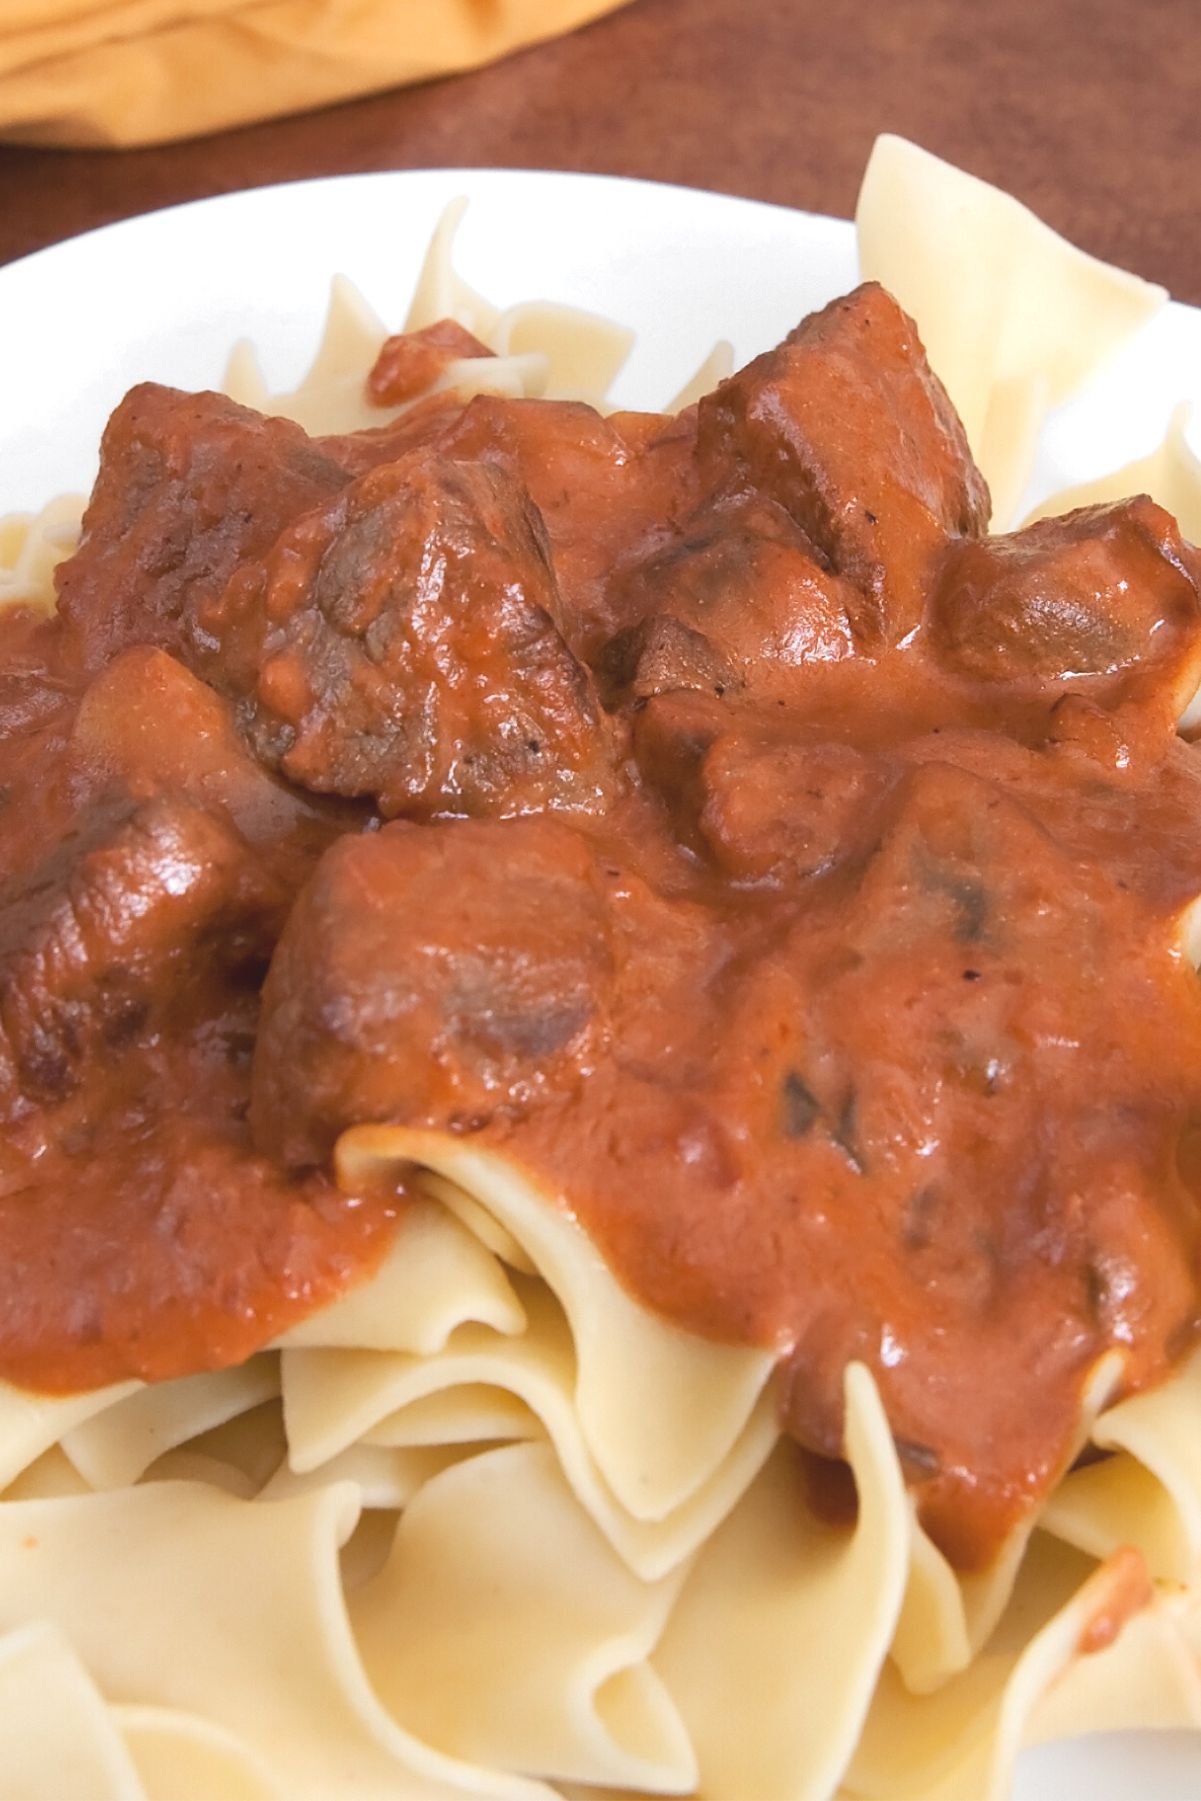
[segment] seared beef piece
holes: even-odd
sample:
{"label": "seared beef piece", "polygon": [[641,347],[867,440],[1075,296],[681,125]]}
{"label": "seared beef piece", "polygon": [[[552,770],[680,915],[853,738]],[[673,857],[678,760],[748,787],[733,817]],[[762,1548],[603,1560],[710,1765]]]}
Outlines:
{"label": "seared beef piece", "polygon": [[117,791],[142,800],[161,794],[177,795],[225,815],[246,843],[266,858],[283,891],[295,892],[334,835],[363,824],[364,808],[304,794],[276,778],[250,754],[237,730],[229,703],[164,651],[136,646],[120,655],[89,687],[81,701],[71,738],[72,784],[77,794],[89,788],[99,794]]}
{"label": "seared beef piece", "polygon": [[617,634],[605,647],[598,660],[597,672],[607,699],[616,704],[624,700],[641,701],[662,693],[686,689],[710,692],[719,696],[741,685],[735,665],[708,636],[670,614],[655,614]]}
{"label": "seared beef piece", "polygon": [[852,652],[851,618],[859,600],[852,586],[824,568],[812,543],[781,505],[758,494],[744,493],[712,501],[691,518],[678,535],[616,580],[620,609],[641,621],[616,635],[601,655],[599,666],[611,689],[639,698],[681,687],[745,690],[752,695],[785,696],[795,692],[795,671],[814,663],[839,660]]}
{"label": "seared beef piece", "polygon": [[706,752],[698,774],[700,835],[719,866],[735,880],[756,881],[782,874],[794,880],[819,875],[865,850],[889,782],[878,759],[837,741],[791,742],[735,728],[720,736]]}
{"label": "seared beef piece", "polygon": [[57,754],[49,796],[34,795],[19,872],[0,882],[0,1190],[23,1186],[48,1145],[89,1143],[107,1120],[123,1120],[136,1137],[181,1040],[191,1034],[215,1082],[226,1057],[248,1059],[257,1011],[257,989],[291,902],[332,838],[363,822],[363,808],[297,793],[260,766],[237,733],[228,703],[163,651],[139,646],[122,653],[87,689]]}
{"label": "seared beef piece", "polygon": [[557,592],[533,510],[523,492],[497,467],[460,465],[429,449],[415,449],[398,462],[373,471],[287,530],[263,562],[242,566],[222,597],[201,614],[205,629],[226,646],[221,678],[246,694],[244,725],[257,752],[292,780],[318,792],[374,798],[385,815],[532,811],[552,805],[595,805],[611,779],[610,730],[602,718],[590,676],[568,649],[559,630]]}
{"label": "seared beef piece", "polygon": [[1159,688],[1174,714],[1190,700],[1201,677],[1201,602],[1198,595],[1198,563],[1168,513],[1145,497],[1080,509],[1061,518],[1045,519],[1014,534],[951,547],[931,606],[930,637],[937,656],[949,667],[979,681],[1007,684],[1019,689],[1086,680],[1088,693],[1110,705],[1139,689]]}
{"label": "seared beef piece", "polygon": [[127,800],[89,813],[83,832],[69,836],[20,887],[0,897],[0,1115],[9,1120],[28,1106],[60,1102],[77,1087],[90,1060],[110,1057],[142,1029],[152,1009],[166,1010],[189,974],[202,969],[219,941],[223,968],[265,956],[282,921],[286,900],[236,830],[220,816],[180,798],[160,797],[136,805]]}
{"label": "seared beef piece", "polygon": [[203,600],[219,593],[240,561],[264,554],[290,520],[321,502],[346,482],[346,473],[294,424],[255,413],[215,393],[184,394],[152,383],[132,389],[111,417],[102,441],[100,472],[86,512],[81,547],[57,572],[60,611],[76,635],[85,667],[94,671],[128,644],[159,644],[201,669],[216,648],[196,633],[196,613]]}
{"label": "seared beef piece", "polygon": [[695,433],[691,416],[675,420],[644,414],[617,414],[604,418],[585,403],[476,396],[441,442],[445,453],[467,462],[484,461],[501,467],[531,498],[544,525],[561,600],[560,626],[573,653],[590,663],[616,631],[639,620],[646,606],[630,614],[615,573],[637,544],[659,542],[681,508],[691,511],[697,482],[692,456]]}
{"label": "seared beef piece", "polygon": [[347,433],[316,437],[312,441],[319,451],[345,471],[348,477],[358,476],[398,459],[416,446],[441,440],[442,435],[453,430],[464,414],[466,404],[452,389],[437,391],[411,405],[403,412],[380,426]]}
{"label": "seared beef piece", "polygon": [[868,283],[805,320],[781,346],[759,357],[698,404],[698,451],[702,469],[717,489],[749,487],[781,503],[810,538],[832,572],[847,579],[860,596],[853,624],[863,650],[900,641],[918,624],[935,561],[950,538],[983,533],[990,513],[988,494],[946,393],[927,364],[914,324],[883,289]]}
{"label": "seared beef piece", "polygon": [[753,705],[729,705],[703,693],[679,690],[651,697],[634,715],[633,745],[645,782],[662,796],[679,839],[734,881],[758,883],[782,878],[793,883],[864,855],[878,829],[881,809],[896,777],[884,758],[835,740],[798,737],[795,721]]}
{"label": "seared beef piece", "polygon": [[259,1147],[295,1167],[321,1162],[345,1126],[379,1120],[465,1128],[501,1112],[520,1113],[574,1089],[598,1052],[610,962],[603,884],[581,834],[551,819],[391,825],[378,834],[343,838],[327,853],[292,912],[269,971],[254,1066],[252,1118]]}
{"label": "seared beef piece", "polygon": [[702,688],[680,687],[649,696],[632,710],[631,741],[634,757],[645,785],[661,797],[671,818],[673,831],[691,850],[705,852],[705,843],[699,834],[699,819],[705,803],[702,772],[708,752],[730,728],[731,711],[727,702]]}
{"label": "seared beef piece", "polygon": [[[80,550],[59,572],[61,610],[87,669],[99,668],[128,645],[163,646],[243,706],[243,723],[257,752],[291,778],[321,793],[378,798],[386,812],[521,810],[594,801],[611,778],[608,736],[590,679],[560,637],[557,592],[535,514],[522,490],[497,467],[468,468],[418,446],[349,485],[345,468],[365,447],[338,439],[318,444],[289,422],[264,418],[214,394],[189,396],[149,385],[132,391],[110,422]],[[398,453],[404,437],[384,434],[360,460]]]}

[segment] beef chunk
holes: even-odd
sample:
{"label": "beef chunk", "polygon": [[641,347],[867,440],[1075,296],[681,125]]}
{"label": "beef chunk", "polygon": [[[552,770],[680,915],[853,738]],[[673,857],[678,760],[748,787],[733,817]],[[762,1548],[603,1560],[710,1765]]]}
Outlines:
{"label": "beef chunk", "polygon": [[681,533],[624,574],[617,585],[623,610],[641,620],[614,637],[599,664],[610,684],[638,699],[679,687],[745,690],[752,695],[785,696],[795,689],[795,672],[816,663],[840,660],[852,651],[851,619],[858,598],[848,584],[823,567],[813,544],[779,503],[754,494],[741,494],[710,503],[691,518]]}
{"label": "beef chunk", "polygon": [[49,844],[40,863],[0,884],[0,1112],[25,1103],[47,1106],[76,1091],[97,1058],[110,1059],[183,1003],[190,982],[214,991],[227,978],[261,974],[292,899],[332,837],[360,819],[358,813],[293,791],[258,765],[238,735],[228,703],[165,652],[136,646],[120,655],[85,691],[62,755],[59,806],[44,816]]}
{"label": "beef chunk", "polygon": [[617,634],[606,646],[598,661],[598,674],[609,698],[616,702],[629,698],[637,701],[682,689],[708,690],[719,696],[741,684],[734,662],[705,634],[669,614],[655,614]]}
{"label": "beef chunk", "polygon": [[90,686],[81,701],[71,738],[72,787],[78,797],[88,788],[101,795],[118,790],[140,801],[162,794],[178,795],[225,816],[248,845],[266,858],[282,888],[291,893],[300,886],[320,854],[338,832],[363,823],[363,809],[302,793],[264,769],[248,750],[238,732],[229,703],[164,651],[136,646],[120,655]]}
{"label": "beef chunk", "polygon": [[222,818],[186,801],[159,797],[138,805],[120,804],[90,814],[84,831],[68,837],[0,907],[0,1116],[9,1117],[22,1103],[49,1104],[62,1100],[77,1087],[89,1062],[110,1055],[141,1029],[152,1007],[168,1005],[191,969],[202,966],[218,939],[225,965],[265,953],[281,921],[282,899],[234,828]]}
{"label": "beef chunk", "polygon": [[934,651],[948,666],[978,680],[1025,688],[1084,681],[1092,693],[1112,703],[1139,686],[1159,688],[1174,716],[1194,694],[1201,671],[1201,615],[1196,568],[1171,516],[1146,497],[1080,509],[1063,517],[1044,520],[1013,534],[954,546],[948,554],[931,609],[930,630]]}
{"label": "beef chunk", "polygon": [[703,840],[698,839],[698,822],[706,800],[701,776],[708,753],[730,728],[730,709],[726,702],[701,688],[682,687],[653,694],[633,710],[631,740],[636,762],[644,783],[662,798],[677,836],[693,850],[704,850]]}
{"label": "beef chunk", "polygon": [[131,391],[111,417],[102,441],[100,471],[86,514],[80,549],[57,570],[60,611],[77,637],[85,668],[96,670],[125,645],[150,644],[174,650],[192,664],[213,650],[196,636],[196,613],[204,598],[218,594],[242,559],[263,555],[288,522],[334,493],[347,479],[343,470],[291,422],[262,416],[214,393],[189,394],[145,383]]}
{"label": "beef chunk", "polygon": [[757,881],[780,873],[799,879],[820,874],[863,849],[889,781],[878,760],[840,742],[786,742],[732,729],[716,740],[706,753],[698,776],[700,832],[717,863],[734,879]]}
{"label": "beef chunk", "polygon": [[662,796],[675,832],[694,851],[739,883],[807,879],[863,855],[878,830],[881,806],[896,778],[891,761],[841,742],[798,736],[794,723],[752,705],[728,705],[704,693],[679,690],[654,696],[635,715],[633,743],[643,779]]}
{"label": "beef chunk", "polygon": [[644,603],[631,615],[616,575],[635,547],[662,538],[665,521],[691,509],[697,479],[693,461],[694,430],[691,419],[667,420],[655,415],[617,414],[604,418],[585,403],[476,396],[442,442],[446,453],[464,461],[485,461],[501,468],[530,495],[544,525],[561,600],[560,626],[573,652],[590,663],[610,637],[650,609]]}
{"label": "beef chunk", "polygon": [[913,323],[881,287],[868,283],[805,320],[781,346],[758,358],[699,403],[698,450],[702,464],[717,487],[747,486],[780,503],[810,538],[832,572],[845,578],[859,597],[853,624],[864,648],[901,641],[920,620],[932,567],[949,538],[983,532],[990,512],[987,489],[972,461],[961,426],[942,386],[929,368]]}
{"label": "beef chunk", "polygon": [[381,426],[314,438],[312,443],[327,457],[345,471],[348,477],[360,476],[385,464],[396,461],[414,447],[439,440],[459,423],[465,413],[465,403],[454,389],[437,389],[427,396],[416,401]]}
{"label": "beef chunk", "polygon": [[287,530],[265,560],[240,570],[219,603],[205,609],[202,621],[215,640],[228,643],[222,679],[246,689],[245,727],[258,753],[292,780],[318,792],[374,798],[385,815],[533,811],[547,806],[595,804],[611,778],[607,732],[589,675],[568,649],[558,629],[556,588],[534,514],[523,491],[497,467],[455,463],[427,447],[372,472]]}
{"label": "beef chunk", "polygon": [[464,1127],[502,1112],[521,1112],[573,1089],[596,1054],[610,966],[606,916],[591,853],[578,833],[555,820],[531,819],[391,825],[378,834],[342,839],[328,852],[292,912],[269,971],[255,1062],[252,1118],[260,1147],[297,1167],[322,1161],[340,1130],[351,1124],[382,1120]]}

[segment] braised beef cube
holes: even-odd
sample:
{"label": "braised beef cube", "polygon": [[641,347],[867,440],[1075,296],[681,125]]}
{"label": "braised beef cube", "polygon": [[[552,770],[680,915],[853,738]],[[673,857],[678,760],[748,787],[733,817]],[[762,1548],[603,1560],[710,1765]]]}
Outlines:
{"label": "braised beef cube", "polygon": [[342,839],[327,853],[293,910],[270,967],[255,1061],[252,1117],[259,1146],[296,1167],[323,1161],[342,1128],[382,1120],[463,1129],[500,1113],[519,1114],[573,1090],[597,1049],[610,966],[606,916],[590,851],[579,834],[557,820],[525,820],[393,824],[377,834]]}
{"label": "braised beef cube", "polygon": [[636,698],[678,687],[743,688],[752,695],[787,696],[795,690],[795,672],[814,663],[838,660],[852,651],[851,617],[857,598],[850,585],[823,568],[813,545],[780,505],[761,496],[747,494],[721,499],[693,516],[679,536],[624,573],[617,585],[622,609],[642,619],[607,645],[600,664],[604,673]]}
{"label": "braised beef cube", "polygon": [[82,698],[71,739],[75,789],[93,785],[98,793],[117,787],[139,799],[170,793],[222,812],[251,847],[266,856],[285,891],[298,889],[325,846],[340,832],[363,824],[363,808],[303,793],[274,776],[250,753],[238,732],[230,703],[164,651],[136,646],[120,655],[90,686]]}
{"label": "braised beef cube", "polygon": [[878,828],[878,815],[896,775],[883,759],[838,741],[797,739],[787,717],[736,697],[733,706],[702,692],[681,689],[657,695],[638,707],[633,718],[633,748],[644,782],[663,799],[677,835],[694,851],[738,882],[807,878],[863,853]]}
{"label": "braised beef cube", "polygon": [[831,571],[851,584],[859,597],[853,625],[864,648],[901,641],[920,620],[932,570],[948,539],[982,533],[990,514],[987,487],[973,463],[962,428],[943,387],[929,367],[914,324],[882,288],[868,283],[805,320],[782,345],[758,358],[699,403],[698,454],[715,487],[748,486],[782,504],[817,547]]}
{"label": "braised beef cube", "polygon": [[396,461],[416,446],[433,442],[452,430],[465,413],[465,402],[454,389],[437,389],[382,425],[341,434],[324,435],[313,439],[315,446],[350,477],[360,476],[385,464]]}
{"label": "braised beef cube", "polygon": [[1201,616],[1196,565],[1171,516],[1145,496],[1081,509],[1060,518],[1042,520],[1016,533],[952,547],[931,606],[930,631],[935,653],[950,667],[977,680],[1026,688],[1084,682],[1090,693],[1114,702],[1136,692],[1159,695],[1172,719],[1191,698],[1201,677]]}
{"label": "braised beef cube", "polygon": [[656,794],[664,804],[675,835],[694,852],[705,853],[707,847],[698,830],[705,797],[700,778],[709,749],[730,727],[729,703],[706,689],[678,688],[650,696],[636,705],[631,714],[631,742],[635,761],[645,787]]}
{"label": "braised beef cube", "polygon": [[485,461],[501,468],[531,496],[544,526],[561,601],[560,626],[573,652],[590,663],[615,632],[637,622],[648,606],[629,611],[614,576],[634,545],[663,535],[664,521],[691,504],[696,484],[691,420],[665,420],[658,415],[618,414],[603,417],[586,403],[477,396],[443,440],[446,453],[467,462]]}
{"label": "braised beef cube", "polygon": [[155,1007],[169,1007],[174,993],[190,972],[205,965],[219,942],[223,968],[268,952],[282,920],[283,900],[233,827],[217,815],[181,799],[155,798],[131,809],[128,802],[90,814],[84,833],[67,838],[19,890],[0,897],[0,1112],[7,1114],[22,1099],[43,1105],[61,1100],[76,1087],[89,1060],[115,1055]]}
{"label": "braised beef cube", "polygon": [[785,742],[733,729],[718,737],[706,754],[698,778],[700,832],[717,863],[735,879],[757,881],[783,872],[794,878],[816,876],[863,849],[891,779],[870,756],[837,741]]}
{"label": "braised beef cube", "polygon": [[708,636],[670,615],[655,614],[617,634],[606,646],[598,661],[597,672],[611,700],[643,700],[652,696],[681,689],[707,690],[719,696],[741,684],[734,666]]}
{"label": "braised beef cube", "polygon": [[289,527],[264,562],[243,568],[204,618],[215,639],[258,619],[258,667],[244,723],[258,754],[292,780],[321,793],[372,797],[386,815],[515,813],[559,805],[597,804],[612,778],[611,731],[602,717],[590,676],[568,649],[558,628],[558,592],[527,496],[503,471],[485,464],[471,468],[423,448],[358,480],[335,500]]}
{"label": "braised beef cube", "polygon": [[60,612],[76,633],[85,667],[96,670],[127,644],[154,644],[173,650],[190,662],[203,661],[218,647],[197,640],[196,613],[203,600],[219,592],[243,558],[262,556],[288,522],[329,496],[347,480],[344,471],[290,422],[262,416],[215,393],[186,394],[152,383],[132,389],[111,417],[102,440],[100,470],[85,516],[80,547],[57,571]]}

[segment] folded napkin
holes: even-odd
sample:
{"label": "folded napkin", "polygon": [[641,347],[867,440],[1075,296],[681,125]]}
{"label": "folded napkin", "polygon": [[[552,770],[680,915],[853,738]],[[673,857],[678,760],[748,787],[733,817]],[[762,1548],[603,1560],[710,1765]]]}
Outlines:
{"label": "folded napkin", "polygon": [[565,32],[621,4],[623,0],[4,0],[0,7],[0,140],[71,146],[136,146],[216,131],[478,66],[527,44]]}

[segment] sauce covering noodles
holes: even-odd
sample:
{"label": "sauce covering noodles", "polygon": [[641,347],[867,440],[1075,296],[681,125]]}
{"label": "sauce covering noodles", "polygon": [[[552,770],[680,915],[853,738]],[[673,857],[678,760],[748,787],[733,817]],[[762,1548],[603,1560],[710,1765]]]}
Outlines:
{"label": "sauce covering noodles", "polygon": [[[603,410],[629,334],[558,307],[493,309],[453,273],[453,211],[435,236],[404,332],[390,338],[342,283],[313,372],[295,395],[271,395],[242,348],[220,396],[141,386],[113,414],[78,540],[70,500],[0,528],[0,726],[6,746],[0,905],[0,1768],[13,1796],[388,1801],[692,1794],[714,1801],[1003,1796],[1022,1743],[1097,1726],[1199,1724],[1201,1005],[1191,958],[1201,875],[1201,774],[1178,726],[1201,682],[1201,558],[1155,499],[1111,497],[990,537],[990,483],[1009,519],[1070,338],[1079,378],[1158,304],[1157,293],[1074,252],[1012,203],[894,139],[880,142],[860,202],[865,282],[735,375],[721,350],[663,415]],[[934,311],[920,252],[898,263],[897,197],[935,217],[965,202],[1074,297],[1090,329],[1010,310],[987,381]],[[1182,516],[1193,503],[1183,439],[1172,452]],[[915,307],[947,394],[891,288]]]}

